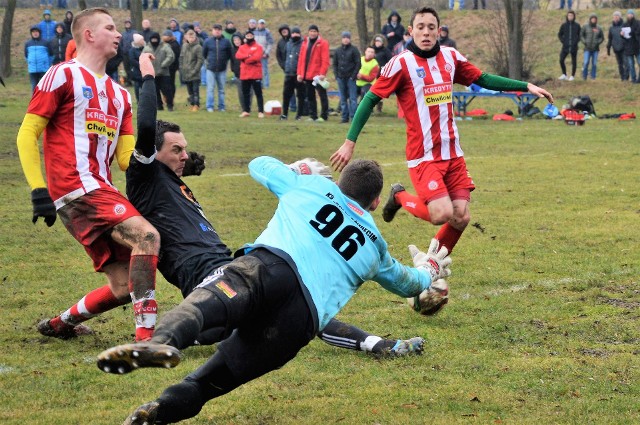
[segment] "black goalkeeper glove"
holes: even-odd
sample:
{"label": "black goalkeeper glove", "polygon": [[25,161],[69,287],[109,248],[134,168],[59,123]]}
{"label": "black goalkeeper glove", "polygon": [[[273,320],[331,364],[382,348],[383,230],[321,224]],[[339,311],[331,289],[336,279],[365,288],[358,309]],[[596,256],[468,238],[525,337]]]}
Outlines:
{"label": "black goalkeeper glove", "polygon": [[206,167],[205,162],[205,155],[200,155],[196,152],[193,151],[188,153],[189,157],[185,162],[185,164],[182,175],[183,177],[188,176],[194,175],[199,176]]}
{"label": "black goalkeeper glove", "polygon": [[43,217],[46,224],[49,227],[53,226],[57,218],[55,206],[46,188],[39,188],[33,190],[31,193],[31,198],[33,206],[33,216],[32,221],[35,225],[39,217]]}

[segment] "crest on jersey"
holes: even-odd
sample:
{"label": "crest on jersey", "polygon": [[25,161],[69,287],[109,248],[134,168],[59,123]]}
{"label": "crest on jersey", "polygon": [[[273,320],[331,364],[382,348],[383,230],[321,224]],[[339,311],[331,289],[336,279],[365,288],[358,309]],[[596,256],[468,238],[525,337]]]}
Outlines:
{"label": "crest on jersey", "polygon": [[88,99],[92,99],[93,97],[93,92],[91,87],[87,86],[82,86],[82,94],[84,98]]}
{"label": "crest on jersey", "polygon": [[112,101],[113,104],[116,109],[121,109],[121,102],[116,98],[115,97]]}
{"label": "crest on jersey", "polygon": [[452,65],[448,63],[447,64],[446,62],[445,67],[446,72],[451,73],[453,70]]}
{"label": "crest on jersey", "polygon": [[424,68],[422,67],[418,67],[420,68],[416,68],[416,74],[418,78],[424,78],[426,77],[426,73]]}

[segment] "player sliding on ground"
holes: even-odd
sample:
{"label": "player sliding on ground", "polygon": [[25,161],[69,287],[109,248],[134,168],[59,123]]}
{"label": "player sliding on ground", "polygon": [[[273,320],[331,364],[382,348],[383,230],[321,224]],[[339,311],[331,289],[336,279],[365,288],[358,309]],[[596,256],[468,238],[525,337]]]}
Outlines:
{"label": "player sliding on ground", "polygon": [[[549,92],[532,84],[485,73],[472,64],[454,48],[441,47],[437,40],[440,22],[436,9],[423,7],[414,11],[408,28],[413,38],[407,50],[392,58],[382,70],[380,76],[360,103],[343,145],[331,157],[331,165],[340,172],[351,160],[357,138],[377,103],[395,93],[405,116],[407,131],[406,156],[410,177],[417,195],[408,194],[400,183],[391,185],[391,192],[382,212],[384,221],[390,222],[401,207],[415,216],[436,225],[443,225],[434,237],[451,252],[470,220],[469,205],[471,192],[475,187],[464,160],[453,110],[452,99],[453,83],[469,86],[473,83],[490,90],[513,91],[527,91],[553,102],[553,97]],[[439,310],[435,305],[432,311]]]}
{"label": "player sliding on ground", "polygon": [[250,175],[280,198],[278,206],[267,227],[254,243],[245,247],[245,255],[236,259],[193,291],[181,304],[163,316],[150,343],[129,344],[108,349],[98,356],[98,367],[105,372],[124,373],[140,367],[174,367],[180,360],[179,349],[189,345],[203,329],[221,327],[234,330],[231,336],[219,343],[217,352],[201,367],[178,384],[167,388],[159,398],[138,408],[125,423],[132,424],[172,423],[197,415],[205,403],[287,363],[335,316],[365,281],[372,280],[401,297],[416,296],[438,279],[448,276],[451,261],[444,246],[439,251],[435,240],[426,254],[410,245],[415,267],[404,266],[390,256],[385,242],[370,214],[379,204],[383,181],[381,168],[375,161],[357,160],[344,169],[337,184],[321,176],[296,174],[286,165],[274,158],[260,157],[249,162]]}

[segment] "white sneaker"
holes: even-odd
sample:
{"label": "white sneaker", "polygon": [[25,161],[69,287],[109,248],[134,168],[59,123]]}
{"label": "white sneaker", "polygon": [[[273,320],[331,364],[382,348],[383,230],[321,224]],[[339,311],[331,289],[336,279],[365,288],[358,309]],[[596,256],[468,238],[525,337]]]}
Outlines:
{"label": "white sneaker", "polygon": [[574,81],[574,77],[572,76],[570,76],[566,79],[569,81]]}
{"label": "white sneaker", "polygon": [[557,78],[560,80],[566,80],[567,78],[566,74],[563,74],[559,77]]}

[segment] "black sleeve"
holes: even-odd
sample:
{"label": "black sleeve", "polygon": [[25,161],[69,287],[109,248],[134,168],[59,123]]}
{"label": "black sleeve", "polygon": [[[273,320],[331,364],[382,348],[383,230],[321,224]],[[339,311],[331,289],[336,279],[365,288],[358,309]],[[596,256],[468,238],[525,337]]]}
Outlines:
{"label": "black sleeve", "polygon": [[157,114],[155,81],[154,77],[150,75],[143,76],[143,81],[139,96],[137,118],[138,134],[135,147],[136,152],[144,157],[149,158],[155,153],[155,144],[156,118]]}

